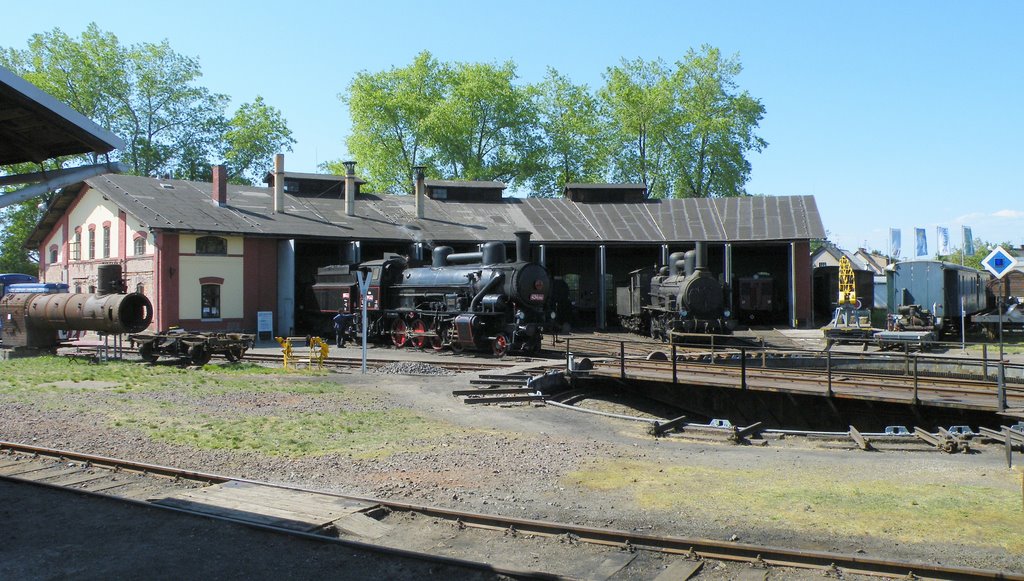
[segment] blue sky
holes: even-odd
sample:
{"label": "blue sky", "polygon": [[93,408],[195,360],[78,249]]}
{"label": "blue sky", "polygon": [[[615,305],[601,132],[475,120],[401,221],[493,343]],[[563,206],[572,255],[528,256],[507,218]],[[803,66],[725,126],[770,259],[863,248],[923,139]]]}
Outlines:
{"label": "blue sky", "polygon": [[126,43],[168,39],[175,51],[200,58],[206,87],[232,96],[236,105],[260,95],[283,112],[298,142],[286,160],[289,171],[314,171],[318,163],[344,157],[349,114],[337,97],[359,70],[376,71],[407,64],[423,49],[447,61],[516,61],[522,82],[537,82],[550,65],[579,83],[600,87],[604,70],[624,58],[680,60],[688,48],[711,44],[727,54],[738,54],[744,70],[736,81],[767,108],[758,134],[770,143],[763,153],[753,155],[749,192],[772,195],[814,195],[830,237],[845,247],[887,250],[889,228],[902,228],[903,256],[912,253],[914,227],[926,228],[930,252],[935,250],[935,226],[949,226],[953,246],[960,246],[960,225],[968,225],[981,240],[1024,245],[1024,190],[1020,177],[1024,92],[1024,2],[880,1],[876,2],[780,1],[667,2],[523,1],[513,3],[444,1],[328,2],[151,1],[87,3],[58,0],[47,3],[17,2],[6,6],[2,46],[24,48],[29,35],[59,27],[76,37],[91,20]]}

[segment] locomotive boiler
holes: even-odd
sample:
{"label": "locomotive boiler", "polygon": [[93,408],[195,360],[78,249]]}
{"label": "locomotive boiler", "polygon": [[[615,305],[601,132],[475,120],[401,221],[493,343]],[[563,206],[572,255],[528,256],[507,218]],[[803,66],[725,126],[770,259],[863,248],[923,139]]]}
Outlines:
{"label": "locomotive boiler", "polygon": [[[500,357],[511,351],[533,352],[540,347],[546,305],[551,289],[551,280],[544,266],[529,260],[529,232],[517,232],[515,261],[508,261],[504,243],[488,242],[477,252],[456,254],[451,247],[443,246],[433,249],[430,266],[412,266],[405,257],[394,255],[358,265],[370,278],[366,301],[369,339],[388,341],[400,348],[410,344],[418,348],[465,350],[488,350]],[[327,267],[323,284],[319,279],[313,288],[318,304],[338,305],[338,311],[360,315],[359,291],[353,280],[338,273],[345,268]]]}
{"label": "locomotive boiler", "polygon": [[0,301],[0,316],[3,320],[2,335],[4,348],[19,348],[52,349],[59,344],[58,331],[92,331],[105,334],[115,334],[139,332],[148,327],[152,319],[153,312],[152,305],[148,298],[138,293],[125,293],[119,265],[101,265],[99,269],[99,280],[96,294],[36,292],[26,293],[7,293]]}
{"label": "locomotive boiler", "polygon": [[731,314],[725,307],[725,286],[707,269],[706,246],[705,242],[697,242],[695,250],[674,253],[669,256],[668,265],[662,267],[652,275],[650,270],[643,269],[631,272],[630,286],[617,289],[617,308],[621,324],[626,328],[634,332],[669,341],[672,332],[725,334],[731,332],[727,322]]}

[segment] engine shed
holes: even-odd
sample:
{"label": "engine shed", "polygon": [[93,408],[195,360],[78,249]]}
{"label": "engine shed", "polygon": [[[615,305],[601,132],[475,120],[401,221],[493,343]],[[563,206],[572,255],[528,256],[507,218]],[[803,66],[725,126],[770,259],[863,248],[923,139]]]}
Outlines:
{"label": "engine shed", "polygon": [[90,288],[99,264],[121,263],[132,287],[154,298],[156,330],[178,325],[197,330],[232,332],[256,330],[258,313],[272,312],[275,334],[301,334],[318,268],[380,259],[388,253],[404,254],[411,261],[428,262],[434,246],[452,246],[456,252],[475,252],[488,240],[513,244],[517,230],[533,232],[530,248],[533,259],[545,265],[561,289],[574,327],[603,329],[615,325],[615,287],[627,283],[631,270],[664,265],[670,254],[693,249],[697,241],[706,242],[709,269],[727,288],[727,300],[744,323],[800,327],[810,324],[812,314],[810,240],[824,237],[824,230],[813,196],[762,196],[718,199],[649,199],[643,184],[568,184],[558,197],[518,197],[505,195],[505,183],[429,180],[419,171],[411,196],[366,192],[351,162],[345,176],[286,172],[280,155],[264,187],[228,185],[222,166],[215,166],[211,183],[108,174],[90,178],[60,191],[28,243],[42,251],[42,280],[67,282],[72,288]]}

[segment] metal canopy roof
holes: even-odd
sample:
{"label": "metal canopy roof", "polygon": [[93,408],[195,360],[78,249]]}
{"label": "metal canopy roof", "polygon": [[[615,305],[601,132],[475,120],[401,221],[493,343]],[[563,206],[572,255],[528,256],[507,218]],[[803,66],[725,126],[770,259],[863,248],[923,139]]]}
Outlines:
{"label": "metal canopy roof", "polygon": [[5,165],[26,162],[39,162],[59,156],[87,153],[106,153],[125,145],[121,139],[5,68],[0,67],[0,164]]}
{"label": "metal canopy roof", "polygon": [[[313,198],[285,194],[285,213],[274,214],[271,188],[227,185],[227,203],[223,208],[212,200],[212,183],[109,174],[85,180],[87,184],[104,194],[136,220],[140,226],[160,230],[204,232],[303,239],[417,241],[441,243],[513,240],[515,230],[532,230],[534,242],[558,245],[628,244],[663,244],[698,241],[745,242],[798,240],[824,237],[824,230],[813,196],[752,197],[719,199],[648,200],[641,202],[579,203],[563,198],[504,198],[499,202],[483,202],[424,199],[424,219],[417,219],[413,195],[362,194],[355,204],[355,216],[344,215],[345,200],[331,197]],[[42,226],[30,237],[29,245],[37,245],[46,232]],[[80,190],[67,187],[60,196],[76,196]]]}

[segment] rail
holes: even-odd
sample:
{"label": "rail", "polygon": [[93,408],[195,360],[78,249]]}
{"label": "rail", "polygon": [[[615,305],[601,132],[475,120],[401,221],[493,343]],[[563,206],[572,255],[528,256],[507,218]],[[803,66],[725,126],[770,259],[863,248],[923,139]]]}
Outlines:
{"label": "rail", "polygon": [[836,396],[834,381],[848,381],[852,378],[867,382],[898,383],[909,387],[911,403],[921,404],[921,392],[925,389],[994,398],[995,409],[1000,412],[1007,411],[1009,396],[1024,397],[1024,365],[990,358],[984,343],[981,357],[928,354],[905,349],[901,352],[882,351],[870,352],[816,350],[768,346],[764,341],[756,342],[731,336],[707,335],[696,341],[675,341],[661,345],[645,341],[598,338],[565,337],[565,358],[574,367],[585,358],[599,363],[606,371],[617,368],[618,379],[625,380],[640,370],[662,370],[670,365],[672,384],[680,384],[680,372],[693,373],[697,368],[729,370],[738,377],[738,389],[747,391],[752,376],[761,377],[769,371],[778,373],[802,371],[806,374],[817,374],[824,385],[824,396]]}

